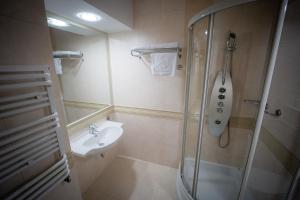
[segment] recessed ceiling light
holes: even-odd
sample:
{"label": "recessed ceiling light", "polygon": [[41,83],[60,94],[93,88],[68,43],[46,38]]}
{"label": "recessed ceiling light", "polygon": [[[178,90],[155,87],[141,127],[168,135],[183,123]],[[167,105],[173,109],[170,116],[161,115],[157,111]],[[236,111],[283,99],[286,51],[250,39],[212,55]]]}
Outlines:
{"label": "recessed ceiling light", "polygon": [[100,16],[93,13],[87,12],[80,12],[76,14],[77,17],[83,20],[91,22],[95,22],[101,20],[101,17]]}
{"label": "recessed ceiling light", "polygon": [[52,26],[64,27],[69,26],[67,23],[61,20],[49,17],[47,18],[48,24],[54,25]]}

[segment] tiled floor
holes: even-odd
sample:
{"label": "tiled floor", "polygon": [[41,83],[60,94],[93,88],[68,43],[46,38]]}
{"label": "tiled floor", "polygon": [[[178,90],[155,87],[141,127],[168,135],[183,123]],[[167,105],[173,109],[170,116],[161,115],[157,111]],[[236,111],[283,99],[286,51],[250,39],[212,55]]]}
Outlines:
{"label": "tiled floor", "polygon": [[84,200],[177,200],[176,187],[176,177],[177,169],[172,168],[165,166],[143,161],[130,159],[121,157],[117,157],[112,163],[112,164],[105,169],[102,174],[84,195]]}

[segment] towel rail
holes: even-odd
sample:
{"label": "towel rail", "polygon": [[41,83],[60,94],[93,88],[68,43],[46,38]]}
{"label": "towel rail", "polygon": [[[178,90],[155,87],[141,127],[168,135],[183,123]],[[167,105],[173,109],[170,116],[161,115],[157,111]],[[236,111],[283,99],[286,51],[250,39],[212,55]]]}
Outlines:
{"label": "towel rail", "polygon": [[43,72],[48,71],[49,67],[48,65],[28,65],[30,66],[24,65],[12,65],[10,66],[0,66],[0,72],[3,73],[11,73],[16,72],[14,73],[25,72]]}
{"label": "towel rail", "polygon": [[[46,108],[45,112],[45,116],[22,124],[5,130],[1,130],[0,137],[0,182],[1,184],[16,174],[29,167],[33,166],[41,160],[47,158],[55,153],[63,157],[62,160],[52,166],[60,166],[61,170],[53,172],[49,168],[45,172],[51,173],[46,175],[43,183],[35,182],[30,182],[20,189],[10,194],[6,199],[34,199],[40,196],[45,192],[52,188],[59,182],[65,179],[69,174],[66,157],[64,151],[63,140],[60,128],[50,76],[50,71],[48,66],[31,65],[33,66],[0,66],[0,91],[9,94],[13,93],[15,95],[0,97],[0,120],[10,117],[10,121],[15,116],[39,109]],[[27,188],[29,183],[33,186]],[[20,194],[18,191],[22,191]]]}
{"label": "towel rail", "polygon": [[49,101],[49,98],[47,97],[41,97],[43,96],[40,97],[36,99],[29,100],[25,100],[21,102],[12,103],[4,105],[5,106],[0,106],[0,111],[6,110],[9,109],[18,107],[23,106],[34,104],[40,103],[43,102]]}
{"label": "towel rail", "polygon": [[12,96],[8,97],[4,97],[0,98],[0,103],[3,103],[11,101],[17,101],[29,98],[41,96],[47,95],[47,92],[33,92],[31,93],[30,93],[19,95]]}
{"label": "towel rail", "polygon": [[56,114],[45,117],[29,124],[23,125],[20,127],[15,128],[4,131],[1,135],[3,139],[0,138],[1,157],[0,160],[0,182],[5,180],[12,175],[13,175],[21,170],[25,167],[29,166],[35,159],[39,159],[46,156],[47,152],[51,151],[55,148],[55,151],[59,150],[58,138],[56,133],[59,126]]}
{"label": "towel rail", "polygon": [[182,54],[181,56],[182,49],[178,47],[175,47],[171,48],[136,48],[131,50],[131,55],[136,57],[140,58],[144,55],[147,55],[153,53],[164,53],[173,52],[177,52],[179,58],[181,58]]}
{"label": "towel rail", "polygon": [[19,188],[14,192],[5,198],[5,200],[11,200],[16,199],[20,200],[31,199],[36,199],[40,197],[47,192],[54,188],[57,184],[66,179],[69,175],[68,165],[66,156],[64,155],[62,159],[58,162],[36,177],[24,185]]}
{"label": "towel rail", "polygon": [[38,134],[32,137],[24,139],[20,142],[15,143],[12,147],[12,145],[7,147],[3,149],[1,149],[1,153],[0,155],[4,155],[0,158],[0,161],[5,158],[4,154],[6,154],[6,155],[11,151],[15,149],[13,148],[20,148],[25,145],[30,144],[28,143],[35,141],[33,140],[41,139],[39,140],[44,140],[43,136],[44,137],[45,137],[56,132],[55,131],[56,128],[52,128],[52,129],[44,131],[42,131]]}
{"label": "towel rail", "polygon": [[[12,148],[5,149],[7,153],[0,158],[0,163],[12,158],[23,152],[32,148],[32,146],[38,145],[45,142],[45,143],[49,140],[51,140],[55,138],[57,136],[53,133],[55,133],[55,131],[47,131],[45,132],[40,134],[27,140],[22,141],[22,143],[15,145],[18,149],[19,150],[13,151],[12,150]],[[25,145],[28,144],[30,145]],[[12,152],[10,152],[11,150]],[[3,152],[2,154],[4,154]]]}
{"label": "towel rail", "polygon": [[[0,163],[0,174],[2,174],[2,170],[5,171],[4,168],[8,169],[17,165],[21,165],[23,161],[24,164],[30,163],[28,162],[32,161],[28,159],[29,157],[34,156],[39,153],[41,153],[39,152],[48,148],[51,149],[52,147],[56,147],[58,146],[57,142],[57,138],[53,138],[53,139],[47,141],[39,140],[30,144],[30,145],[25,146],[23,149],[16,151],[15,150],[12,154],[14,155],[12,159],[11,157],[11,155],[7,156],[11,159],[7,160],[4,160],[4,161]],[[14,166],[10,166],[13,165],[15,165]]]}
{"label": "towel rail", "polygon": [[43,79],[41,78],[48,79],[50,76],[51,75],[46,73],[44,74],[22,74],[12,75],[8,74],[2,75],[0,77],[0,81],[11,80],[17,80],[34,79]]}
{"label": "towel rail", "polygon": [[53,147],[51,146],[39,152],[34,156],[28,157],[30,160],[30,162],[26,162],[18,163],[14,165],[10,168],[5,170],[5,171],[0,173],[0,183],[5,181],[17,173],[20,172],[25,169],[29,166],[31,166],[35,164],[41,160],[48,157],[49,156],[58,151],[59,151],[59,147]]}
{"label": "towel rail", "polygon": [[[21,125],[20,126],[9,129],[2,131],[2,133],[0,135],[0,143],[1,141],[1,137],[3,137],[11,134],[14,133],[30,128],[46,122],[50,120],[52,120],[56,119],[57,115],[57,113],[56,113],[49,115],[35,121],[32,121],[28,123]],[[1,146],[1,142],[0,144]]]}
{"label": "towel rail", "polygon": [[[142,56],[147,55],[154,53],[165,53],[176,52],[180,60],[182,56],[182,48],[178,47],[173,47],[167,48],[169,47],[164,47],[162,48],[136,48],[131,50],[131,56],[138,57],[136,58],[142,59]],[[176,69],[178,70],[182,70],[183,68],[183,66],[181,65],[177,65]]]}
{"label": "towel rail", "polygon": [[46,107],[50,106],[50,103],[46,102],[47,103],[40,103],[36,105],[32,105],[27,107],[16,109],[9,111],[0,113],[0,118],[3,118],[12,116],[26,112],[32,111],[37,109]]}
{"label": "towel rail", "polygon": [[48,81],[40,81],[24,83],[12,84],[4,84],[0,86],[0,91],[16,89],[21,89],[33,87],[44,86],[50,86],[52,82],[50,80]]}

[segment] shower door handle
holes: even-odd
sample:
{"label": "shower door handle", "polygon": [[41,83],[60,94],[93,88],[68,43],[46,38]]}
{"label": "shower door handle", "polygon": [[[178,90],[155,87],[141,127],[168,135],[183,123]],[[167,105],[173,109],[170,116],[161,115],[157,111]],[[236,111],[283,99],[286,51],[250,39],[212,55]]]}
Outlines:
{"label": "shower door handle", "polygon": [[[269,104],[267,103],[265,108],[265,112],[264,110],[265,114],[266,114],[270,115],[274,117],[278,117],[282,115],[282,113],[281,109],[277,109],[273,112],[270,112],[269,109]],[[244,99],[244,103],[249,104],[255,105],[259,105],[260,103],[260,101],[258,100]]]}
{"label": "shower door handle", "polygon": [[281,109],[277,109],[273,112],[270,112],[269,109],[269,104],[268,103],[266,104],[265,113],[274,117],[278,117],[282,115],[282,113]]}

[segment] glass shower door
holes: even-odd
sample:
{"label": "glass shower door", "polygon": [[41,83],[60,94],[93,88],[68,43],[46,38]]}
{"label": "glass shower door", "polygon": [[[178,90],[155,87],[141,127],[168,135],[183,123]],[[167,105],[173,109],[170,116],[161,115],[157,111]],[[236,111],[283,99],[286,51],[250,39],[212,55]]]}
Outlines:
{"label": "glass shower door", "polygon": [[[300,29],[299,25],[300,19],[300,1],[292,1],[288,6],[286,15],[274,72],[268,99],[268,103],[263,120],[258,143],[253,163],[248,180],[246,195],[247,200],[267,200],[300,199],[299,188],[299,172],[300,150],[300,81],[299,77],[300,71],[300,60],[299,53],[300,49],[299,45],[294,45],[300,43]],[[293,196],[291,189],[298,189],[298,197]]]}
{"label": "glass shower door", "polygon": [[[212,41],[211,60],[209,72],[208,89],[208,94],[204,118],[204,123],[200,155],[200,162],[196,198],[197,200],[231,200],[238,199],[245,168],[249,153],[254,131],[255,123],[259,108],[259,102],[262,96],[262,91],[266,75],[268,58],[273,34],[273,30],[277,20],[277,14],[279,6],[279,1],[269,1],[264,0],[233,7],[214,14],[214,24]],[[231,115],[228,123],[222,133],[221,137],[217,137],[213,134],[209,124],[209,116],[211,115],[209,107],[214,97],[220,98],[217,102],[222,102],[220,94],[224,94],[225,98],[229,98],[229,93],[218,91],[218,95],[213,95],[213,88],[218,75],[222,71],[226,61],[226,51],[229,32],[236,34],[236,43],[234,51],[232,53],[232,62],[229,67],[233,90]]]}
{"label": "glass shower door", "polygon": [[202,89],[203,87],[204,71],[206,52],[207,35],[208,18],[205,18],[193,28],[193,38],[191,46],[191,54],[188,56],[191,56],[191,68],[187,70],[189,82],[187,83],[189,88],[186,90],[190,92],[187,95],[186,104],[185,129],[184,127],[185,133],[185,142],[183,152],[182,169],[182,179],[185,186],[189,193],[191,194],[194,177],[195,160],[197,145],[198,138],[199,120],[200,107],[202,100],[203,93]]}

